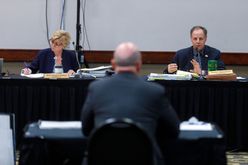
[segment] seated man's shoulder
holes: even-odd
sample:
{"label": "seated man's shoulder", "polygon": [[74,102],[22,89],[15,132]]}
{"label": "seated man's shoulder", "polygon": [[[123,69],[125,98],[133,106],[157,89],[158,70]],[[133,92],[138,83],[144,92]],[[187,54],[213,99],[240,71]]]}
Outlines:
{"label": "seated man's shoulder", "polygon": [[216,48],[206,45],[205,44],[205,48],[207,52],[212,52],[213,53],[220,54],[220,50],[219,50]]}
{"label": "seated man's shoulder", "polygon": [[104,86],[105,84],[109,85],[107,84],[112,84],[112,82],[111,77],[105,77],[107,78],[96,80],[94,80],[94,81],[90,83],[90,86],[96,87],[99,86]]}
{"label": "seated man's shoulder", "polygon": [[180,54],[189,53],[187,52],[192,51],[192,46],[190,47],[184,48],[179,50],[175,53]]}

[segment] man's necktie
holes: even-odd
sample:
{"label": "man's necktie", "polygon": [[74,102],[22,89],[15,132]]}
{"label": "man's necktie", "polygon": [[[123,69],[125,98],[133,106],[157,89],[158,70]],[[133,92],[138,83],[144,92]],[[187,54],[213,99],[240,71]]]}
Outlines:
{"label": "man's necktie", "polygon": [[197,52],[196,56],[196,60],[199,64],[200,68],[202,68],[201,65],[201,57],[200,52]]}

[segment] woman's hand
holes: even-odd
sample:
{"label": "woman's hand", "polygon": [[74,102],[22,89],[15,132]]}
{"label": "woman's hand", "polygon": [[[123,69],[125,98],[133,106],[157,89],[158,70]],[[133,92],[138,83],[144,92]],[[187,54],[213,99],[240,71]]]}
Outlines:
{"label": "woman's hand", "polygon": [[69,76],[71,76],[76,73],[72,70],[70,70],[67,72]]}
{"label": "woman's hand", "polygon": [[23,74],[28,75],[32,73],[32,72],[29,68],[25,68],[21,70],[21,74]]}

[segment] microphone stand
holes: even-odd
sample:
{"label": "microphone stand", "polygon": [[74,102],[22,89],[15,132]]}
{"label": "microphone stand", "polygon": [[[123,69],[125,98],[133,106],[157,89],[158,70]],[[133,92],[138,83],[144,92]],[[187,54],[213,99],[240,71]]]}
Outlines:
{"label": "microphone stand", "polygon": [[83,63],[87,69],[88,67],[89,69],[89,66],[87,62],[81,49],[82,49],[82,45],[81,47],[79,43],[80,41],[81,31],[80,16],[80,9],[81,3],[80,5],[80,0],[77,0],[77,13],[76,28],[76,51],[79,63],[81,68],[82,68]]}

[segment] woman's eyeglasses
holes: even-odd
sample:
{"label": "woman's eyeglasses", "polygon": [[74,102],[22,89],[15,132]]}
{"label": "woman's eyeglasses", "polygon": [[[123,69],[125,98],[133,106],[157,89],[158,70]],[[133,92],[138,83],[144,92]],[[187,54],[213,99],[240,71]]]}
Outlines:
{"label": "woman's eyeglasses", "polygon": [[54,46],[58,46],[56,47],[61,46],[64,45],[60,42],[56,41],[51,41],[51,44]]}

